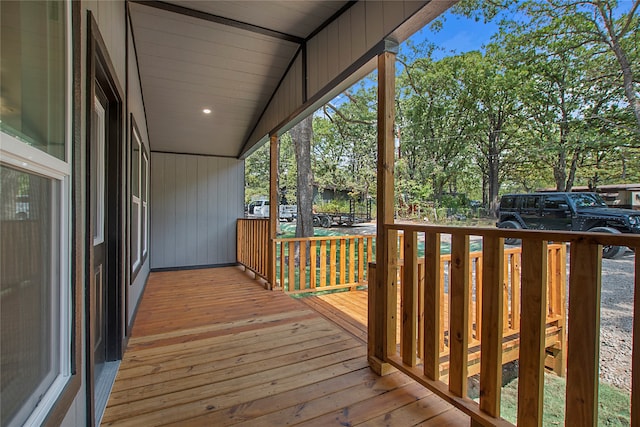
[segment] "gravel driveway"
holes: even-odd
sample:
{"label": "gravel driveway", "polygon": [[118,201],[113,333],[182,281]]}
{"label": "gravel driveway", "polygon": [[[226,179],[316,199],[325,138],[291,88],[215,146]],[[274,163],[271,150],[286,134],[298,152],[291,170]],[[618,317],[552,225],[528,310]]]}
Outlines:
{"label": "gravel driveway", "polygon": [[634,275],[634,267],[635,257],[633,251],[627,251],[622,258],[615,260],[603,259],[602,270],[601,315],[600,348],[600,380],[626,390],[631,390],[632,325],[633,321]]}

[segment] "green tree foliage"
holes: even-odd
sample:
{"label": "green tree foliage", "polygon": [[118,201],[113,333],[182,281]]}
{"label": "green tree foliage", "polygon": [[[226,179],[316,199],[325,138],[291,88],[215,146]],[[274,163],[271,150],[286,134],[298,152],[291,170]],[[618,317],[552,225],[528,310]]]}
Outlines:
{"label": "green tree foliage", "polygon": [[[396,192],[399,206],[410,210],[423,207],[453,206],[467,199],[481,199],[492,212],[502,193],[550,188],[569,190],[576,186],[596,187],[600,185],[640,181],[640,21],[638,16],[639,0],[619,2],[612,0],[462,0],[453,9],[455,13],[478,19],[499,21],[499,30],[481,52],[454,53],[444,57],[438,47],[428,43],[402,46],[396,81]],[[376,195],[376,88],[374,74],[324,106],[313,117],[314,140],[311,147],[311,166],[316,185],[321,189],[348,190],[355,197]],[[295,200],[296,161],[290,139],[285,134],[280,147],[280,184],[289,202]],[[268,157],[259,149],[247,162],[247,197],[267,191]],[[443,18],[434,27],[448,25]]]}
{"label": "green tree foliage", "polygon": [[314,123],[315,141],[312,149],[316,160],[312,163],[314,170],[314,176],[320,189],[330,189],[347,190],[354,199],[365,198],[376,193],[376,160],[377,156],[376,101],[377,92],[370,76],[354,87],[342,94],[333,102],[326,104],[316,116]]}
{"label": "green tree foliage", "polygon": [[245,159],[245,203],[249,203],[257,197],[268,196],[269,192],[269,144],[264,144],[249,156]]}

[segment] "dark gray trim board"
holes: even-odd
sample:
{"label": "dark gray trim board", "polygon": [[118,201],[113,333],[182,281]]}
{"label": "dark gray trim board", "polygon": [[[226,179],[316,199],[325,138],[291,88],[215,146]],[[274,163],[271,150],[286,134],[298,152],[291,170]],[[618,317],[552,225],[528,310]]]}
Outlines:
{"label": "dark gray trim board", "polygon": [[150,269],[151,273],[160,272],[178,271],[193,270],[213,268],[231,267],[241,265],[238,263],[224,263],[222,264],[211,264],[207,265],[187,266],[172,267],[154,268]]}

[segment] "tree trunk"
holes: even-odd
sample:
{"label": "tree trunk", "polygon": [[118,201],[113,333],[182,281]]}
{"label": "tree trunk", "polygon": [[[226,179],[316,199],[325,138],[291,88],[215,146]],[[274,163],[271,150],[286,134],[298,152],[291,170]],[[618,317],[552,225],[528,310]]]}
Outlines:
{"label": "tree trunk", "polygon": [[610,40],[605,40],[609,45],[615,55],[621,70],[623,77],[623,85],[625,94],[636,120],[637,132],[640,132],[640,100],[634,87],[634,79],[633,72],[625,51],[620,43],[620,38],[623,34],[616,34],[614,25],[603,8],[599,5],[598,10],[606,28]]}
{"label": "tree trunk", "polygon": [[498,208],[499,204],[499,159],[497,154],[490,156],[488,168],[488,190],[489,212],[495,217],[497,217]]}
{"label": "tree trunk", "polygon": [[500,135],[499,137],[500,128],[496,128],[496,130],[490,133],[489,138],[488,167],[488,174],[487,178],[488,184],[488,194],[489,210],[490,214],[497,218],[498,214],[499,200],[499,191],[500,183],[499,179],[500,163],[500,151],[498,147]]}
{"label": "tree trunk", "polygon": [[290,131],[295,150],[295,154],[297,165],[297,206],[296,237],[310,237],[314,236],[312,207],[313,203],[313,176],[311,166],[311,159],[310,150],[313,133],[313,117],[309,116],[294,127]]}
{"label": "tree trunk", "polygon": [[578,149],[576,149],[573,155],[572,161],[571,164],[564,191],[571,191],[575,180],[575,177],[580,153]]}

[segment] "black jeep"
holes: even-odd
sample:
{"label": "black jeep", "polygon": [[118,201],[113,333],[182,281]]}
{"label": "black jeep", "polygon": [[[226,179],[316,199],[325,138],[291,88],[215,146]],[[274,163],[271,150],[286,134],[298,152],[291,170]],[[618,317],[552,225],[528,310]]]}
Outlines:
{"label": "black jeep", "polygon": [[[536,229],[574,231],[584,231],[618,233],[631,233],[640,234],[640,211],[627,209],[609,208],[598,194],[594,193],[553,192],[549,193],[512,194],[502,196],[499,209],[499,219],[496,225],[500,228],[513,229]],[[624,254],[626,247],[620,246],[606,246],[603,250],[603,258],[616,258]],[[517,239],[505,239],[506,244],[517,244]]]}

